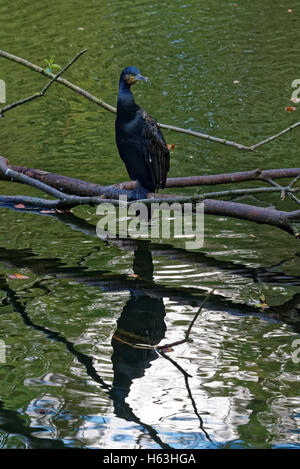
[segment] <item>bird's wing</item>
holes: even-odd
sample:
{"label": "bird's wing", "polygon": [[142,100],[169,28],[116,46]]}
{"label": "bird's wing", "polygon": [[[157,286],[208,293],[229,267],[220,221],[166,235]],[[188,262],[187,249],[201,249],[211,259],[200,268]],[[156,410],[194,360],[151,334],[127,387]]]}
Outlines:
{"label": "bird's wing", "polygon": [[149,116],[146,112],[141,110],[145,125],[144,123],[142,132],[145,160],[146,163],[150,171],[156,189],[163,188],[165,187],[166,180],[169,169],[170,161],[170,156],[168,148],[163,136],[155,120]]}

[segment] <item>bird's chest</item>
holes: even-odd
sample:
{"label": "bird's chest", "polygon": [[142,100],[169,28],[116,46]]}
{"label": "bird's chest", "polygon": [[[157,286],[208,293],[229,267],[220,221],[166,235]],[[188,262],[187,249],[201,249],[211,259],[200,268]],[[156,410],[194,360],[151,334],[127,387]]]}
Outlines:
{"label": "bird's chest", "polygon": [[138,116],[135,117],[129,120],[123,121],[117,120],[116,124],[120,138],[128,140],[134,139],[142,133],[142,128],[140,120]]}

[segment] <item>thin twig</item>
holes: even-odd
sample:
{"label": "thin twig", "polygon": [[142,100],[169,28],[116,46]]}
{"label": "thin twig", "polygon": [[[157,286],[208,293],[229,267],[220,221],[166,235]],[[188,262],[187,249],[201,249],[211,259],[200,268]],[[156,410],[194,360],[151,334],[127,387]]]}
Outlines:
{"label": "thin twig", "polygon": [[239,150],[255,151],[256,150],[251,147],[231,141],[212,136],[202,133],[188,129],[186,129],[175,126],[159,123],[158,124],[160,128],[182,133],[193,136],[211,141],[233,147]]}
{"label": "thin twig", "polygon": [[52,84],[55,81],[74,63],[80,56],[87,52],[88,49],[85,49],[76,54],[76,56],[67,64],[53,77],[49,83],[44,86],[40,93],[43,95],[45,94],[48,89]]}
{"label": "thin twig", "polygon": [[300,199],[299,199],[292,193],[296,190],[291,188],[296,182],[299,179],[300,175],[299,175],[288,185],[290,186],[284,187],[280,186],[280,185],[271,179],[266,179],[266,183],[267,182],[274,186],[278,191],[281,190],[281,200],[283,200],[285,199],[285,195],[287,194],[289,198],[295,202],[300,205]]}
{"label": "thin twig", "polygon": [[87,51],[87,49],[84,49],[75,56],[66,66],[61,69],[57,75],[50,74],[52,75],[52,79],[43,87],[41,91],[23,99],[16,101],[15,102],[11,104],[6,106],[0,110],[0,117],[4,117],[4,113],[20,105],[38,98],[44,96],[47,91],[52,84],[59,79],[59,78],[77,59]]}
{"label": "thin twig", "polygon": [[171,363],[183,374],[187,391],[193,407],[195,413],[199,420],[200,424],[200,428],[203,432],[208,440],[211,441],[213,440],[211,438],[205,429],[203,420],[200,414],[199,413],[194,399],[189,385],[189,380],[192,376],[190,375],[177,363],[171,357],[160,351],[160,355]]}
{"label": "thin twig", "polygon": [[260,187],[262,188],[240,189],[234,189],[232,190],[215,192],[200,194],[199,195],[200,200],[206,198],[221,198],[229,196],[249,195],[259,193],[273,192],[277,192],[283,189],[288,193],[291,192],[295,192],[299,190],[297,189],[298,188],[294,189],[288,187],[284,188],[278,187],[280,188],[274,187],[273,188],[267,187]]}
{"label": "thin twig", "polygon": [[209,293],[204,299],[201,304],[198,310],[185,333],[185,340],[188,341],[191,330],[196,320],[200,314],[203,308],[206,303],[210,298],[212,295],[214,291],[214,289],[209,292]]}
{"label": "thin twig", "polygon": [[300,122],[296,122],[287,128],[276,134],[270,137],[263,140],[258,143],[251,146],[251,150],[255,150],[259,147],[279,137],[292,130],[300,125]]}
{"label": "thin twig", "polygon": [[[75,85],[62,77],[58,77],[56,81],[61,84],[62,84],[77,93],[83,96],[89,100],[109,111],[115,114],[116,109],[108,104],[89,93],[85,90]],[[2,50],[0,50],[0,56],[1,56],[16,63],[20,64],[30,69],[47,77],[55,77],[56,75],[52,73],[47,73],[43,68],[32,63],[22,58],[9,53]]]}
{"label": "thin twig", "polygon": [[[293,194],[290,193],[292,192],[288,192],[288,196],[294,201],[300,205],[300,199],[298,198]],[[288,188],[289,189],[293,188],[293,187],[298,180],[299,180],[300,176],[300,174],[294,178],[289,185]]]}
{"label": "thin twig", "polygon": [[300,179],[300,174],[298,174],[291,182],[288,187],[291,188],[292,188],[295,183]]}

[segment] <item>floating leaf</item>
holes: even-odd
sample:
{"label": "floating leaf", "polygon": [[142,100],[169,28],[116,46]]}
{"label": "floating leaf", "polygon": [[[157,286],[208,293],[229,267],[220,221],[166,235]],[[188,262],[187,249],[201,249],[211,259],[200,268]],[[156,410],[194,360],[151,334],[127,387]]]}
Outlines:
{"label": "floating leaf", "polygon": [[287,110],[285,111],[292,112],[296,111],[296,107],[292,106],[287,106],[285,109]]}
{"label": "floating leaf", "polygon": [[262,303],[258,303],[254,304],[254,306],[261,309],[265,309],[271,307],[266,303],[266,299],[264,295],[265,294],[261,294],[259,298],[259,299],[261,302]]}
{"label": "floating leaf", "polygon": [[72,210],[65,208],[67,209],[55,209],[56,212],[61,213],[70,213],[71,211]]}
{"label": "floating leaf", "polygon": [[168,347],[160,349],[161,352],[166,353],[171,352],[174,350],[170,347]]}
{"label": "floating leaf", "polygon": [[50,414],[51,412],[51,410],[50,409],[38,408],[37,408],[36,407],[35,412],[43,415],[46,414]]}
{"label": "floating leaf", "polygon": [[8,278],[15,279],[27,279],[30,277],[21,274],[15,273],[17,274],[11,274],[7,275],[10,277]]}
{"label": "floating leaf", "polygon": [[266,309],[270,307],[270,306],[265,303],[257,303],[253,305],[257,308]]}

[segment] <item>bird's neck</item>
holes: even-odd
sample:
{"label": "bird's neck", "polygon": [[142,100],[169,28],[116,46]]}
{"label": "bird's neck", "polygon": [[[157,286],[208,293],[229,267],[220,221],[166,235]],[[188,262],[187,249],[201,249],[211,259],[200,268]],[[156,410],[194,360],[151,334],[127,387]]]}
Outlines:
{"label": "bird's neck", "polygon": [[128,85],[122,81],[120,81],[119,87],[119,91],[117,103],[117,116],[125,118],[130,119],[132,114],[133,115],[134,115],[138,106],[135,104],[134,97]]}

